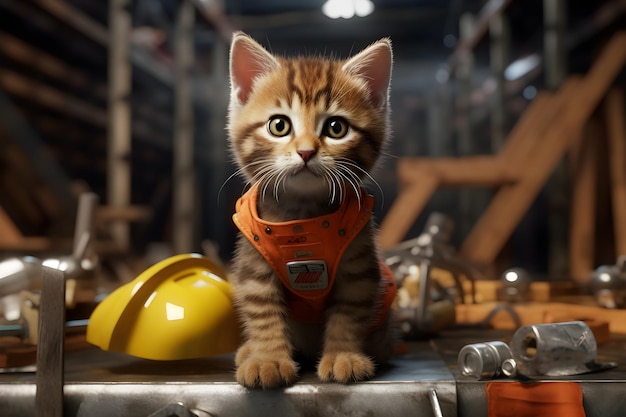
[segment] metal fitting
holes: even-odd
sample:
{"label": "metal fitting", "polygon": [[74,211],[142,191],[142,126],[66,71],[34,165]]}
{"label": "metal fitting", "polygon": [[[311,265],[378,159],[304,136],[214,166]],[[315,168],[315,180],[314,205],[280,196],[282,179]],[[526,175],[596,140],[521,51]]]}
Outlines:
{"label": "metal fitting", "polygon": [[516,368],[519,373],[526,376],[564,376],[585,373],[590,371],[590,365],[595,364],[597,346],[595,338],[589,327],[581,321],[531,325],[522,327],[515,332],[510,343],[510,347],[517,364]]}
{"label": "metal fitting", "polygon": [[477,379],[488,379],[495,378],[503,374],[502,363],[507,359],[512,358],[512,353],[508,345],[500,341],[490,341],[492,342],[470,344],[463,347],[460,351],[458,357],[458,365],[462,375],[473,377]]}

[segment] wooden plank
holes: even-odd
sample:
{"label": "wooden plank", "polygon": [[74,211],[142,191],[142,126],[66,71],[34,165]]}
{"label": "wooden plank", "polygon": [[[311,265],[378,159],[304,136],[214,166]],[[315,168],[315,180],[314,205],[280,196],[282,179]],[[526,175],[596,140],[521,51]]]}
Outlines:
{"label": "wooden plank", "polygon": [[[521,181],[517,184],[507,185],[500,188],[479,220],[465,240],[462,247],[461,251],[479,262],[489,263],[493,261],[528,207],[516,207],[516,201],[520,199],[520,195],[528,201],[522,204],[532,204],[531,193],[536,193],[542,184],[541,179],[548,176],[552,169],[550,159],[558,160],[559,155],[553,152],[548,154],[546,150],[546,131],[558,121],[564,107],[576,97],[581,80],[576,77],[568,80],[562,90],[543,105],[536,107],[544,111],[535,113],[536,117],[534,121],[527,119],[529,126],[518,131],[514,138],[514,143],[503,150],[501,156],[504,164],[514,167],[520,174]],[[538,158],[546,162],[538,172]],[[528,176],[535,176],[534,181],[528,182]],[[483,258],[479,257],[482,252],[488,255]],[[510,218],[511,211],[516,217]],[[479,245],[473,249],[473,245]],[[533,169],[529,170],[530,165]]]}
{"label": "wooden plank", "polygon": [[614,89],[609,94],[606,100],[606,105],[605,109],[609,149],[611,184],[611,195],[613,210],[614,233],[616,258],[622,255],[626,255],[626,125],[625,120],[626,116],[626,112],[624,108],[624,91],[620,89]]}
{"label": "wooden plank", "polygon": [[152,209],[146,206],[129,205],[125,207],[120,207],[102,206],[98,207],[96,218],[99,223],[107,223],[112,221],[137,222],[147,222],[153,217],[153,213]]}
{"label": "wooden plank", "polygon": [[533,163],[532,159],[544,140],[544,134],[557,119],[568,101],[574,98],[582,78],[573,75],[567,81],[561,90],[555,93],[543,92],[536,97],[537,104],[527,111],[528,115],[522,118],[511,132],[503,150],[499,155],[504,165],[509,166],[517,173],[522,173],[528,169],[529,164]]}
{"label": "wooden plank", "polygon": [[[576,285],[571,281],[557,281],[553,282],[541,281],[534,281],[530,283],[530,291],[528,297],[528,301],[537,302],[548,302],[559,297],[568,296],[576,295]],[[503,282],[501,279],[488,279],[484,280],[477,280],[474,282],[476,303],[485,303],[498,301]],[[462,284],[466,294],[470,294],[472,290],[471,285],[473,284],[468,280],[464,280]]]}
{"label": "wooden plank", "polygon": [[109,45],[109,34],[106,27],[86,14],[75,8],[66,2],[61,0],[31,0],[37,5],[60,21],[91,39],[93,41],[105,47]]}
{"label": "wooden plank", "polygon": [[548,92],[540,91],[521,116],[509,134],[501,150],[498,154],[498,158],[505,160],[507,164],[520,160],[524,160],[527,153],[524,149],[534,137],[530,134],[538,129],[538,123],[545,118],[546,112],[553,108],[554,94]]}
{"label": "wooden plank", "polygon": [[411,178],[415,178],[415,171],[430,173],[438,178],[441,186],[489,187],[516,182],[518,177],[509,166],[504,165],[500,160],[492,156],[468,156],[459,158],[403,158],[398,163],[398,175],[401,180],[409,181]]}
{"label": "wooden plank", "polygon": [[495,196],[477,223],[463,243],[461,251],[463,255],[476,262],[488,264],[494,262],[497,256],[565,151],[596,107],[623,66],[626,59],[626,32],[618,32],[613,36],[581,83],[576,96],[566,102],[564,110],[559,120],[554,120],[544,135],[540,152],[537,152],[533,160],[532,170],[527,168],[525,178],[515,185],[502,187]]}
{"label": "wooden plank", "polygon": [[421,175],[419,180],[415,180],[402,189],[387,213],[381,224],[378,239],[378,243],[382,249],[387,249],[399,243],[405,236],[420,214],[432,195],[436,190],[439,184],[439,180],[435,176]]}
{"label": "wooden plank", "polygon": [[575,147],[576,149],[572,156],[575,166],[573,174],[572,199],[569,244],[569,269],[570,275],[577,283],[585,283],[589,281],[594,264],[595,230],[596,206],[597,196],[596,189],[598,162],[598,148],[597,144],[599,127],[596,120],[592,119],[588,124],[583,135],[580,146]]}
{"label": "wooden plank", "polygon": [[23,237],[23,236],[19,230],[14,224],[2,207],[0,205],[0,241],[4,244],[10,244],[19,242]]}
{"label": "wooden plank", "polygon": [[0,85],[5,91],[22,99],[36,103],[40,105],[71,116],[88,123],[103,127],[106,126],[106,122],[107,118],[105,110],[53,88],[49,87],[42,83],[11,71],[0,68]]}
{"label": "wooden plank", "polygon": [[[593,320],[609,322],[611,333],[626,334],[626,320],[624,320],[624,311],[620,309],[607,309],[597,306],[591,297],[576,297],[572,303],[558,302],[534,303],[517,303],[510,306],[518,314],[522,326],[527,325],[553,322],[556,317],[569,317],[568,321],[575,320]],[[456,309],[456,320],[458,324],[474,324],[480,322],[501,303],[494,302],[478,304],[457,304]],[[495,328],[505,330],[513,330],[517,327],[508,313],[502,311],[495,315],[491,323]]]}
{"label": "wooden plank", "polygon": [[[25,237],[17,242],[5,242],[0,239],[0,251],[5,252],[20,252],[30,254],[34,252],[42,252],[51,250],[53,247],[52,241],[48,238],[44,237]],[[55,244],[53,249],[58,250],[58,248]]]}
{"label": "wooden plank", "polygon": [[[469,157],[458,159],[445,158],[434,160],[423,158],[404,158],[399,161],[398,166],[399,181],[406,184],[423,181],[427,178],[437,178],[437,185],[468,186],[492,186],[510,183],[518,180],[520,172],[526,168],[527,160],[541,139],[541,132],[552,123],[561,106],[575,91],[578,80],[572,80],[564,90],[556,96],[550,93],[540,93],[510,135],[498,157],[487,156]],[[381,245],[396,245],[415,221],[435,189],[425,188],[414,198],[425,199],[412,201],[411,209],[406,212],[398,208],[391,211],[393,223],[397,223],[399,218],[403,218],[401,228],[394,232],[388,224],[381,225],[382,236]],[[410,200],[411,196],[405,195],[404,200]],[[407,218],[408,213],[412,213],[413,218]],[[427,184],[433,185],[432,181]]]}
{"label": "wooden plank", "polygon": [[85,73],[74,68],[50,54],[33,47],[25,42],[7,33],[0,32],[0,51],[13,60],[29,67],[52,79],[63,83],[77,90],[89,90],[89,93],[93,93],[95,97],[102,99],[106,99],[106,87],[102,84],[95,84]]}

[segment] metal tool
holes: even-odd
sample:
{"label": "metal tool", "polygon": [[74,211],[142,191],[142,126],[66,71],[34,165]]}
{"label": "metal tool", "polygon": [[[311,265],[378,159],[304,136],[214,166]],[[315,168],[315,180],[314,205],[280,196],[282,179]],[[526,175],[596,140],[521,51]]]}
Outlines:
{"label": "metal tool", "polygon": [[504,374],[502,367],[504,361],[513,357],[509,347],[506,343],[499,341],[490,341],[492,342],[477,343],[464,346],[460,351],[458,357],[458,365],[462,375],[472,377],[478,379],[489,379],[496,378]]}
{"label": "metal tool", "polygon": [[[474,301],[474,280],[482,275],[477,268],[461,258],[449,242],[454,226],[452,220],[443,214],[435,212],[429,216],[422,234],[414,239],[406,241],[384,252],[385,261],[393,271],[400,290],[411,286],[411,279],[415,278],[414,288],[409,288],[409,292],[414,300],[396,308],[396,317],[405,336],[409,338],[424,332],[436,332],[453,326],[455,322],[455,302],[465,303],[465,295],[460,276],[465,275],[472,284],[471,296]],[[445,289],[430,276],[434,267],[450,272],[454,282],[454,289]]]}
{"label": "metal tool", "polygon": [[616,265],[604,265],[600,266],[593,271],[591,282],[591,288],[597,303],[602,307],[614,309],[617,308],[626,308],[626,255],[618,258]]}
{"label": "metal tool", "polygon": [[14,321],[20,318],[21,302],[19,295],[21,291],[38,291],[41,286],[41,274],[42,266],[64,271],[66,280],[83,279],[90,277],[97,266],[97,258],[90,244],[94,235],[95,225],[95,212],[97,208],[99,199],[95,193],[85,193],[80,196],[78,206],[76,221],[73,251],[71,255],[41,260],[32,256],[27,256],[20,258],[10,258],[0,262],[0,311],[5,321]]}

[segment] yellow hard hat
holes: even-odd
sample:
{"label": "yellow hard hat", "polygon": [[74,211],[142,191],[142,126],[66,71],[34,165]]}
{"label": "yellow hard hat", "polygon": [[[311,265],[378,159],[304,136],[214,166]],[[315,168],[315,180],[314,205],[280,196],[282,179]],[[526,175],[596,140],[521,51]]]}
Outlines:
{"label": "yellow hard hat", "polygon": [[230,284],[222,278],[225,274],[220,267],[205,257],[197,254],[184,254],[168,258],[148,268],[133,281],[118,288],[99,304],[90,317],[86,335],[87,341],[105,350],[124,352],[138,357],[155,360],[172,360],[198,358],[229,353],[236,349],[240,340],[240,328],[233,309]]}

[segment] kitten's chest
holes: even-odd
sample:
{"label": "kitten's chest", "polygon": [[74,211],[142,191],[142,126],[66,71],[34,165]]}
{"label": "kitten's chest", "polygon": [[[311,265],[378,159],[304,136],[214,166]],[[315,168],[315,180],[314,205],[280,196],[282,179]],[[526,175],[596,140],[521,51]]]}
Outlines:
{"label": "kitten's chest", "polygon": [[304,312],[301,317],[308,322],[316,322],[321,315],[321,309],[317,306],[322,306],[325,298],[331,290],[343,255],[354,239],[369,222],[374,199],[366,195],[359,199],[346,200],[338,210],[327,215],[305,219],[282,222],[272,222],[260,219],[256,211],[256,198],[254,192],[250,195],[246,194],[238,203],[234,220],[242,233],[270,265],[286,289],[287,297],[303,306],[293,310]]}

